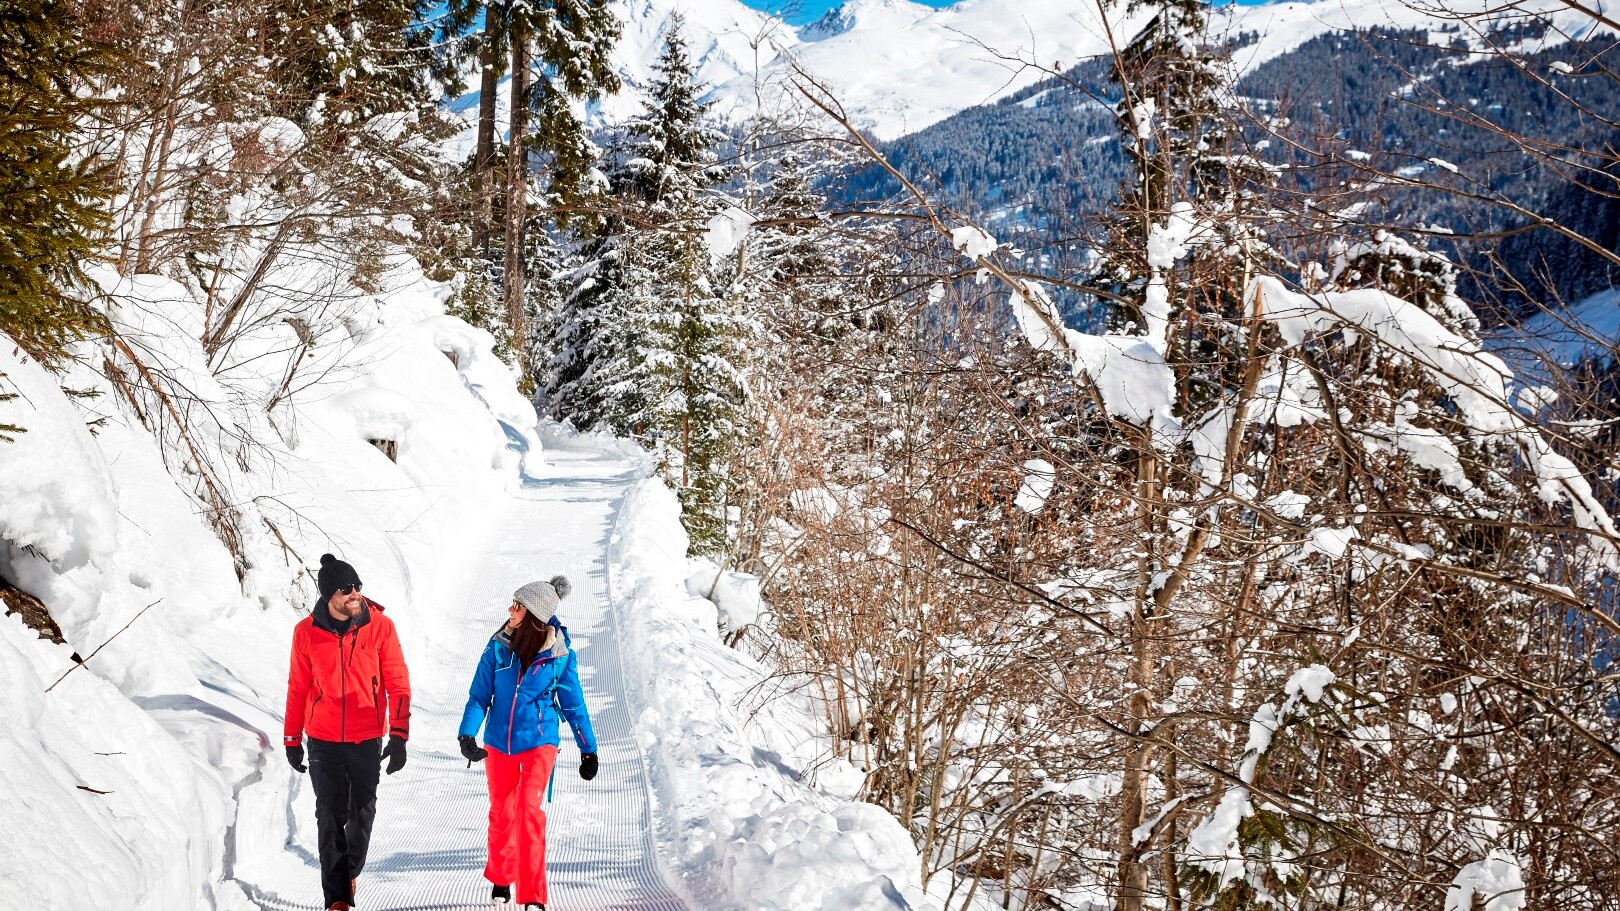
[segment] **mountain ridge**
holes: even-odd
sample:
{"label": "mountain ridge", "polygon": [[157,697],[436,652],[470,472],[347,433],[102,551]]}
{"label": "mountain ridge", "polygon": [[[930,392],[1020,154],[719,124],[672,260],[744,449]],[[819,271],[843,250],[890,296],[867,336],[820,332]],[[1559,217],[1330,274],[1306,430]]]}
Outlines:
{"label": "mountain ridge", "polygon": [[[736,0],[611,0],[625,30],[614,57],[626,89],[583,112],[595,123],[616,124],[637,113],[668,23],[681,13],[698,79],[710,87],[705,97],[716,117],[737,124],[759,114],[786,114],[802,104],[791,82],[800,69],[820,82],[845,108],[853,125],[882,142],[921,131],[968,108],[995,102],[1090,57],[1106,54],[1145,22],[1145,14],[1123,15],[1104,23],[1096,10],[1039,0],[968,0],[937,9],[907,0],[849,0],[807,25],[794,27],[780,17],[751,8]],[[1488,7],[1492,0],[1457,0],[1443,14],[1414,8],[1399,0],[1294,0],[1290,2],[1217,8],[1211,22],[1212,33],[1239,40],[1231,62],[1240,76],[1324,33],[1374,27],[1425,28],[1436,34],[1451,34],[1455,16]],[[1582,17],[1557,0],[1525,0],[1529,7],[1548,12],[1578,34]],[[452,101],[451,110],[476,116],[476,91]]]}

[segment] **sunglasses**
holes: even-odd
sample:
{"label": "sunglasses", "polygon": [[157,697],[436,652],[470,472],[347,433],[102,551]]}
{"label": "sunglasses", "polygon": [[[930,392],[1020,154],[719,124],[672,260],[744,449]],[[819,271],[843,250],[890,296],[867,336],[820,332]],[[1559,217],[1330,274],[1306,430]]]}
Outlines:
{"label": "sunglasses", "polygon": [[343,586],[338,588],[336,591],[337,594],[346,596],[352,593],[360,591],[362,586],[358,583],[356,584]]}

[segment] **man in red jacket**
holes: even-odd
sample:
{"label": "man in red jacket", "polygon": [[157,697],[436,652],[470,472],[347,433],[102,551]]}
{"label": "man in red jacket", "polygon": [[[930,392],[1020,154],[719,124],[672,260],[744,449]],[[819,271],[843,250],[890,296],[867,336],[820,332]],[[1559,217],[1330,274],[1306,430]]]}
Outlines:
{"label": "man in red jacket", "polygon": [[[405,766],[411,688],[395,628],[380,606],[361,595],[361,581],[351,564],[323,554],[317,580],[321,598],[312,613],[297,624],[293,637],[284,728],[284,743],[289,764],[298,772],[308,771],[315,794],[317,830],[324,897],[328,910],[353,907],[355,880],[364,866],[374,817],[381,760],[386,759],[389,775]],[[307,730],[310,742],[307,770],[303,737]],[[387,748],[381,747],[384,732],[389,734]]]}

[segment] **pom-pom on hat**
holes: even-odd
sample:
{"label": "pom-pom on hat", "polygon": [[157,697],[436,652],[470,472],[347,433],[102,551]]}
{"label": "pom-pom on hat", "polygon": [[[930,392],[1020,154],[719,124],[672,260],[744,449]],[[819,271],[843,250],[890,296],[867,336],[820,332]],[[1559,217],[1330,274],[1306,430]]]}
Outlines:
{"label": "pom-pom on hat", "polygon": [[559,574],[548,581],[537,581],[526,584],[515,591],[513,597],[538,619],[548,619],[555,614],[559,602],[571,592],[571,585],[565,576]]}
{"label": "pom-pom on hat", "polygon": [[321,556],[317,580],[321,603],[325,604],[333,593],[343,587],[362,584],[356,570],[349,564],[328,553]]}

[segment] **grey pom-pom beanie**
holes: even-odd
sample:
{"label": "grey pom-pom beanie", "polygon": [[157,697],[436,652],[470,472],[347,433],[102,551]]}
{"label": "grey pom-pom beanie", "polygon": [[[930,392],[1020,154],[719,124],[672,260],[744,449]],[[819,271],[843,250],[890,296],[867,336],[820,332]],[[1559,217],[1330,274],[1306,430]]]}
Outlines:
{"label": "grey pom-pom beanie", "polygon": [[525,584],[514,592],[514,599],[523,605],[532,615],[543,620],[548,619],[555,614],[559,602],[571,592],[571,585],[566,577],[560,574],[547,581],[538,581]]}

